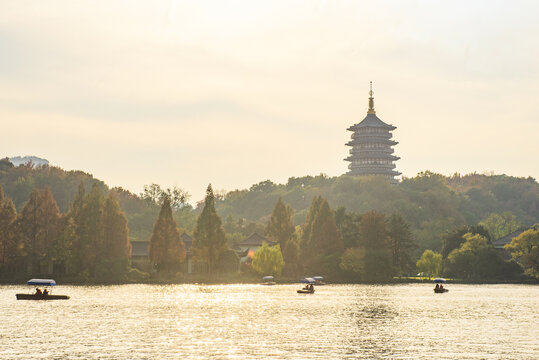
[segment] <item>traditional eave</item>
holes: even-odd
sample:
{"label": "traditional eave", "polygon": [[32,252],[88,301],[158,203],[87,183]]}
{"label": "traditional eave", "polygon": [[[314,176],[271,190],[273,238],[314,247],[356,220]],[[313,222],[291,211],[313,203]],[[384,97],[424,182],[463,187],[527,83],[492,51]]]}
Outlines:
{"label": "traditional eave", "polygon": [[367,116],[359,123],[352,126],[347,129],[349,131],[354,131],[354,132],[360,129],[361,128],[367,127],[376,128],[383,128],[388,130],[389,131],[395,130],[397,128],[396,127],[385,123],[374,114],[367,114]]}

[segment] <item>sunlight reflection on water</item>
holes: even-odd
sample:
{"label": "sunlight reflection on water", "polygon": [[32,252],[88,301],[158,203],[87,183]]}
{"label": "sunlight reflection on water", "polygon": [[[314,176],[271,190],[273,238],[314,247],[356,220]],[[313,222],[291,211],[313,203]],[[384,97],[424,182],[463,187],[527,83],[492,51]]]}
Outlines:
{"label": "sunlight reflection on water", "polygon": [[0,359],[193,359],[207,358],[260,359],[434,359],[539,359],[539,288],[535,286],[515,285],[451,285],[449,293],[433,295],[430,285],[415,284],[388,286],[349,285],[330,285],[318,288],[314,295],[296,294],[297,285],[262,286],[258,285],[167,285],[77,286],[60,286],[54,291],[72,296],[68,301],[15,301],[15,293],[25,289],[19,286],[1,286],[0,290],[2,309],[0,335]]}

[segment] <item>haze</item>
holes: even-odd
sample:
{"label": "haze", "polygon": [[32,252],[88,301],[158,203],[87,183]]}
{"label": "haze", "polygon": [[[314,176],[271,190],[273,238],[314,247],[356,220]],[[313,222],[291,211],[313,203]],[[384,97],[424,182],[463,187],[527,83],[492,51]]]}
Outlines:
{"label": "haze", "polygon": [[245,188],[265,179],[283,183],[290,177],[325,173],[333,177],[347,172],[348,148],[344,145],[350,138],[349,126],[362,120],[366,114],[369,81],[373,80],[376,114],[384,121],[397,127],[393,134],[396,141],[397,170],[410,177],[426,169],[446,175],[478,171],[538,178],[539,82],[539,3],[532,1],[355,1],[109,1],[0,1],[0,122],[2,130],[0,156],[35,155],[65,169],[81,169],[113,186],[121,186],[138,194],[145,184],[178,185],[192,194],[195,201],[201,199],[208,182],[218,189]]}

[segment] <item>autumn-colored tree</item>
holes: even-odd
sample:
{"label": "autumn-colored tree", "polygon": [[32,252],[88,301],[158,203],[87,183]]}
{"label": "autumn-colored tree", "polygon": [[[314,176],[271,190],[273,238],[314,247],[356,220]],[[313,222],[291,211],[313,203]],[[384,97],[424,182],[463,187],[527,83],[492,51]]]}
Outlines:
{"label": "autumn-colored tree", "polygon": [[282,252],[285,264],[285,272],[291,275],[293,274],[297,264],[299,255],[298,246],[295,240],[295,228],[293,220],[293,209],[288,205],[283,203],[282,199],[279,197],[269,221],[265,229],[264,234],[270,239],[278,243]]}
{"label": "autumn-colored tree", "polygon": [[409,224],[407,224],[401,215],[397,213],[393,213],[387,221],[387,232],[389,239],[389,244],[392,257],[392,265],[395,272],[399,274],[405,274],[414,269],[415,265],[411,257],[411,251],[417,247],[413,239]]}
{"label": "autumn-colored tree", "polygon": [[72,203],[69,215],[73,221],[74,233],[75,235],[72,242],[72,255],[70,267],[71,271],[78,275],[79,279],[84,279],[92,277],[95,272],[95,266],[104,254],[103,239],[103,213],[104,197],[100,186],[94,182],[90,193],[86,195],[83,183],[81,183],[79,187],[78,193]]}
{"label": "autumn-colored tree", "polygon": [[263,242],[261,247],[255,252],[252,263],[252,268],[256,271],[261,275],[268,275],[277,276],[281,275],[282,270],[284,266],[284,262],[282,254],[280,249],[280,245],[270,246],[265,242]]}
{"label": "autumn-colored tree", "polygon": [[39,190],[35,188],[30,195],[30,197],[19,215],[18,221],[24,252],[28,259],[27,263],[29,271],[32,272],[40,269],[40,261],[47,257],[49,248],[53,243],[57,236],[59,231],[59,225],[60,215],[58,207],[49,189]]}
{"label": "autumn-colored tree", "polygon": [[511,243],[507,244],[505,248],[510,251],[513,258],[521,264],[526,273],[539,279],[539,227],[536,226],[534,229],[530,229],[522,233],[517,237],[512,239]]}
{"label": "autumn-colored tree", "polygon": [[121,258],[129,258],[131,255],[131,245],[128,234],[129,230],[127,224],[127,220],[117,201],[112,194],[109,194],[104,203],[103,216],[103,236],[104,258],[108,259]]}
{"label": "autumn-colored tree", "polygon": [[184,261],[186,256],[185,245],[180,237],[180,232],[172,215],[172,210],[170,200],[166,197],[164,197],[159,215],[154,225],[149,244],[149,257],[155,269],[159,272],[170,272],[178,269],[180,263]]}
{"label": "autumn-colored tree", "polygon": [[197,220],[194,232],[194,240],[192,246],[196,258],[207,262],[209,269],[210,276],[213,274],[214,266],[220,255],[227,247],[226,238],[221,219],[217,213],[215,207],[215,197],[210,183],[206,191],[203,210]]}
{"label": "autumn-colored tree", "polygon": [[17,215],[15,207],[11,199],[5,196],[2,186],[0,186],[0,259],[2,267],[6,265],[10,257],[14,257],[16,249],[14,231]]}

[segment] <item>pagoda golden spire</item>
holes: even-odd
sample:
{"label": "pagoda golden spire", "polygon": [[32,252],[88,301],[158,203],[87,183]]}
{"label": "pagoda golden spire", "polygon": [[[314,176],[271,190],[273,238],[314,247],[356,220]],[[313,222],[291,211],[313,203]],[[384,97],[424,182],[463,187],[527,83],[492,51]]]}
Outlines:
{"label": "pagoda golden spire", "polygon": [[372,81],[370,81],[370,89],[369,93],[370,97],[369,98],[369,108],[367,114],[376,114],[374,107],[374,102],[373,93],[374,95],[372,88]]}

